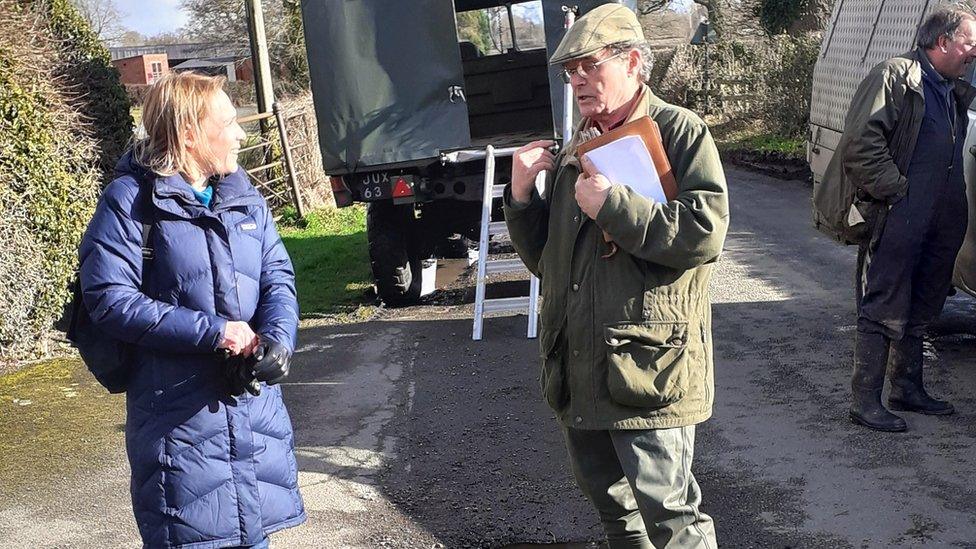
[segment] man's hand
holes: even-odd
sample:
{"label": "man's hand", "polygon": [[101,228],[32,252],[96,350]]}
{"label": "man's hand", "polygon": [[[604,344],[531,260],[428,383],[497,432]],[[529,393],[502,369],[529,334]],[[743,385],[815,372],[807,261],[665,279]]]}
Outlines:
{"label": "man's hand", "polygon": [[556,143],[550,140],[541,140],[532,142],[516,150],[513,156],[512,179],[511,185],[512,197],[517,202],[526,203],[530,201],[536,177],[541,171],[554,169],[555,156],[548,149]]}
{"label": "man's hand", "polygon": [[227,321],[223,339],[217,348],[226,349],[234,356],[250,356],[259,342],[258,337],[246,322],[238,321]]}
{"label": "man's hand", "polygon": [[612,184],[606,177],[599,173],[587,157],[583,156],[580,160],[583,171],[578,177],[575,186],[575,198],[581,209],[588,217],[595,220],[607,197]]}

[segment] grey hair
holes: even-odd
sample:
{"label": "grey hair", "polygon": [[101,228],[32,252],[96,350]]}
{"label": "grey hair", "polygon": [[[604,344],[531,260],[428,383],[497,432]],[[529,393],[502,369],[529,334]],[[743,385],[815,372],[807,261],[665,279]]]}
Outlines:
{"label": "grey hair", "polygon": [[937,46],[939,37],[944,36],[951,40],[955,38],[955,34],[963,21],[967,19],[976,20],[976,16],[966,4],[956,3],[938,7],[925,18],[918,31],[917,46],[923,49],[931,49]]}
{"label": "grey hair", "polygon": [[625,42],[618,42],[608,46],[611,51],[615,54],[622,53],[634,49],[638,50],[641,54],[642,64],[640,71],[640,78],[642,82],[648,82],[650,78],[653,69],[654,59],[653,53],[649,45],[646,41],[629,41]]}

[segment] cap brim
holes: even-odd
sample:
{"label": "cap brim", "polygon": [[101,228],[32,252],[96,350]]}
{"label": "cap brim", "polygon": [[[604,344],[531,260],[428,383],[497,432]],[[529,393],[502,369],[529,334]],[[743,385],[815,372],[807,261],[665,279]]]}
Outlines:
{"label": "cap brim", "polygon": [[555,52],[549,60],[549,65],[555,65],[564,63],[571,60],[587,57],[599,52],[607,46],[599,45],[598,46],[581,51],[567,52]]}

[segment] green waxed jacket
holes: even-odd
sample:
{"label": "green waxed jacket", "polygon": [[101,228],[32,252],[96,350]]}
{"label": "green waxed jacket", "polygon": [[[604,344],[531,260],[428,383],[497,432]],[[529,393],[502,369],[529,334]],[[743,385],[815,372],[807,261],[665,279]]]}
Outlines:
{"label": "green waxed jacket", "polygon": [[[557,158],[556,175],[549,177],[544,199],[536,193],[527,205],[513,205],[509,187],[505,197],[505,215],[513,243],[522,260],[542,281],[540,349],[543,364],[540,380],[545,398],[563,425],[587,429],[667,428],[695,424],[711,416],[714,390],[710,303],[708,289],[711,268],[721,252],[729,221],[727,187],[719,156],[707,127],[693,112],[663,102],[646,87],[632,118],[649,115],[659,126],[678,183],[679,197],[667,203],[655,202],[619,185],[613,185],[595,223],[582,213],[574,197],[579,167],[573,154],[579,131]],[[607,251],[601,231],[609,233],[621,249],[609,259],[599,257]]]}

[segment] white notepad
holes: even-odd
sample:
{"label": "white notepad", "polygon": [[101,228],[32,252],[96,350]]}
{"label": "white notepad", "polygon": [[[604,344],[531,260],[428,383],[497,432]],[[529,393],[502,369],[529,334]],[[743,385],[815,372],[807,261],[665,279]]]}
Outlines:
{"label": "white notepad", "polygon": [[586,157],[590,160],[598,171],[614,183],[627,186],[642,195],[663,203],[667,201],[661,182],[650,155],[644,143],[638,135],[628,135],[587,152]]}

